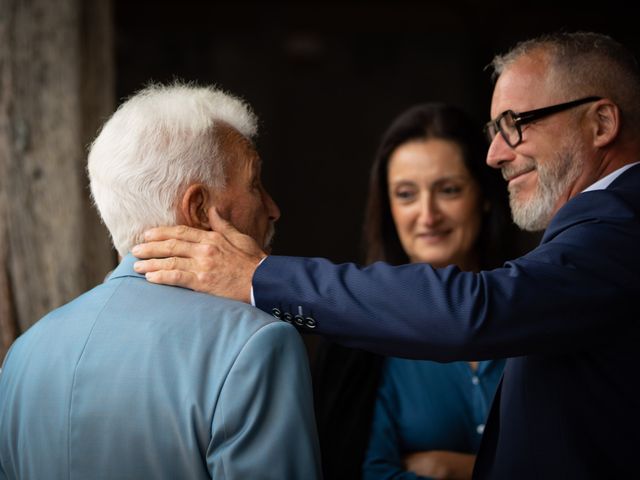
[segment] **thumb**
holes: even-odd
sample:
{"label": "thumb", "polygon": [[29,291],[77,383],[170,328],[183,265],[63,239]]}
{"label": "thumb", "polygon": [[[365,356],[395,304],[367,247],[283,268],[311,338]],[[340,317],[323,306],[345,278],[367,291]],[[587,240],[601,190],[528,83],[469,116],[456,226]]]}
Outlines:
{"label": "thumb", "polygon": [[221,217],[216,207],[213,206],[208,209],[207,214],[209,222],[211,229],[221,234],[226,237],[230,235],[237,234],[239,233],[237,229],[228,221]]}
{"label": "thumb", "polygon": [[255,239],[248,235],[242,233],[238,230],[228,221],[222,218],[215,206],[211,206],[207,212],[208,217],[211,228],[223,236],[226,241],[234,247],[242,251],[246,254],[251,255],[255,257],[262,258],[266,255]]}

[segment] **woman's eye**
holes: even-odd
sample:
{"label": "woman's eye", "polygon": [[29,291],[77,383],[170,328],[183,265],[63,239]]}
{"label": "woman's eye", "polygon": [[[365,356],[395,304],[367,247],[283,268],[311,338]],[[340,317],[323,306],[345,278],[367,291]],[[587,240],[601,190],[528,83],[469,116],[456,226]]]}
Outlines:
{"label": "woman's eye", "polygon": [[448,196],[454,196],[459,194],[462,192],[462,188],[460,186],[452,185],[441,186],[440,191],[441,193]]}
{"label": "woman's eye", "polygon": [[396,199],[397,198],[401,200],[407,200],[413,198],[414,194],[414,192],[410,190],[399,190],[395,192]]}

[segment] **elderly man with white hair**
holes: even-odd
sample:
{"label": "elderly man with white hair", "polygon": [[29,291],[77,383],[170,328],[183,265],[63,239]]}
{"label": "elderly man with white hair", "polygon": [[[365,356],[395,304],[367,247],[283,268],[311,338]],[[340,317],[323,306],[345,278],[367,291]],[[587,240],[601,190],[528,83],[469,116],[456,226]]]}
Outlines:
{"label": "elderly man with white hair", "polygon": [[15,342],[6,358],[0,380],[0,479],[28,478],[55,479],[174,479],[235,478],[312,479],[320,477],[319,454],[312,408],[310,380],[304,347],[295,328],[247,305],[177,287],[152,284],[132,269],[136,259],[129,252],[148,227],[169,224],[209,230],[207,210],[214,206],[222,218],[266,248],[280,211],[260,182],[261,161],[251,141],[256,132],[256,118],[244,102],[215,88],[179,85],[147,87],[122,104],[104,126],[90,149],[88,167],[92,196],[122,260],[106,282],[44,317]]}

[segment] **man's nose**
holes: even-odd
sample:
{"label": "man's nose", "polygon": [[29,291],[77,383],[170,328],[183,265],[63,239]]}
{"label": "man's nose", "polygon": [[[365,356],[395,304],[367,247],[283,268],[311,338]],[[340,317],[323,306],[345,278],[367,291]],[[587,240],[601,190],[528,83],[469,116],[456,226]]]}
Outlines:
{"label": "man's nose", "polygon": [[278,206],[268,192],[264,191],[265,198],[265,202],[267,206],[267,210],[268,214],[270,220],[274,222],[280,218],[281,214],[280,210]]}
{"label": "man's nose", "polygon": [[492,140],[488,150],[486,162],[490,167],[497,168],[501,168],[505,162],[509,162],[515,159],[515,151],[506,142],[501,134],[497,134]]}

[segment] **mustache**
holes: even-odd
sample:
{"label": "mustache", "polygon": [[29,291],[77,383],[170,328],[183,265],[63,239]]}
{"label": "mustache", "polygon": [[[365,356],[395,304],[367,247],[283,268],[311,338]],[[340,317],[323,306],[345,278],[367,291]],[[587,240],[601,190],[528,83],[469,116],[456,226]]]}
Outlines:
{"label": "mustache", "polygon": [[522,174],[536,169],[536,166],[534,162],[529,162],[529,163],[515,167],[511,165],[506,165],[501,168],[501,173],[504,180],[508,181],[513,178]]}

